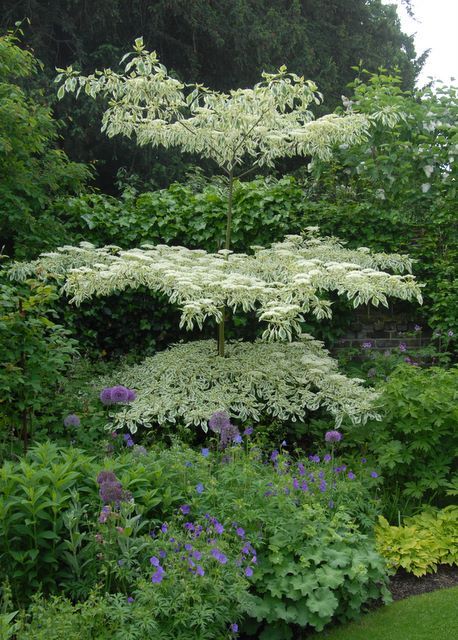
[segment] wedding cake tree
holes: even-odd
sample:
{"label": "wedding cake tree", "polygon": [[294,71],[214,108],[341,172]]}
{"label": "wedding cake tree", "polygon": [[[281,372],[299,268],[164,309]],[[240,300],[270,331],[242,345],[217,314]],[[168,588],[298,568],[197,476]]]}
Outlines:
{"label": "wedding cake tree", "polygon": [[[252,88],[220,93],[199,85],[186,85],[170,76],[155,54],[145,50],[142,39],[136,40],[134,53],[123,57],[124,71],[121,75],[109,69],[83,77],[70,68],[59,71],[59,96],[83,91],[95,99],[99,94],[110,99],[101,127],[109,135],[135,136],[140,145],[175,147],[213,160],[227,177],[227,219],[222,248],[214,254],[175,246],[149,245],[125,251],[113,246],[97,248],[86,242],[77,247],[67,246],[41,256],[34,262],[13,267],[15,278],[32,274],[64,280],[63,288],[76,304],[95,295],[106,295],[141,286],[161,292],[182,309],[181,327],[201,327],[207,318],[215,318],[219,327],[217,344],[207,340],[177,345],[117,374],[127,386],[137,389],[137,399],[124,411],[113,416],[116,426],[136,431],[138,427],[177,421],[206,427],[209,416],[217,410],[227,410],[233,417],[258,420],[263,412],[282,419],[301,419],[307,411],[324,407],[334,415],[338,425],[346,415],[357,423],[377,415],[374,393],[361,386],[361,381],[344,377],[322,344],[300,330],[304,315],[310,313],[319,319],[331,317],[331,303],[326,293],[333,291],[352,300],[355,307],[362,304],[387,305],[387,296],[421,300],[420,288],[411,274],[411,261],[406,255],[373,254],[366,247],[351,251],[335,238],[320,238],[316,228],[309,228],[304,236],[290,236],[268,248],[251,247],[249,253],[236,254],[231,251],[233,183],[257,167],[273,166],[275,159],[299,155],[329,159],[335,144],[351,145],[363,139],[369,125],[367,117],[349,112],[345,116],[329,115],[314,120],[309,105],[322,101],[315,84],[282,68],[275,74],[263,73],[263,80]],[[260,341],[225,343],[224,328],[228,313],[254,311],[266,327]]]}

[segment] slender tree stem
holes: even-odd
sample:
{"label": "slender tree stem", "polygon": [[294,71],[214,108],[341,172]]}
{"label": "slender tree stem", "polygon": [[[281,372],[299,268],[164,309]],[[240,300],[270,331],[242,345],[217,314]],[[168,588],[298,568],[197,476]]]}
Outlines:
{"label": "slender tree stem", "polygon": [[[232,168],[229,173],[228,200],[227,213],[226,232],[224,249],[230,250],[232,225],[232,212],[233,194],[234,174]],[[224,357],[225,345],[225,331],[226,309],[224,305],[221,309],[222,314],[222,318],[218,326],[218,354],[220,357]],[[225,259],[229,259],[227,255]]]}

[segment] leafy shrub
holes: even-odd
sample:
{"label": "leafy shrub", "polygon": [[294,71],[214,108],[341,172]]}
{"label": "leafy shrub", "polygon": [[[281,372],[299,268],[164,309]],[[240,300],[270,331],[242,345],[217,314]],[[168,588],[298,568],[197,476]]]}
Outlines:
{"label": "leafy shrub", "polygon": [[371,422],[358,433],[352,432],[356,442],[365,442],[369,452],[375,456],[384,476],[389,502],[398,487],[404,497],[413,499],[418,502],[443,499],[446,489],[453,478],[456,453],[458,443],[456,427],[458,420],[457,385],[458,370],[455,366],[447,371],[436,367],[424,368],[401,364],[390,376],[382,390],[381,402],[385,412],[382,422],[375,424]]}
{"label": "leafy shrub", "polygon": [[381,516],[375,530],[378,551],[387,559],[390,566],[396,569],[402,568],[418,577],[430,573],[436,572],[439,564],[458,565],[458,507],[450,506],[441,510],[425,511],[413,517],[406,518],[404,526],[390,526],[386,519]]}
{"label": "leafy shrub", "polygon": [[51,305],[57,298],[55,287],[43,284],[37,281],[29,280],[23,284],[14,286],[0,281],[0,400],[1,404],[0,427],[22,437],[25,449],[36,418],[45,411],[64,376],[72,358],[76,353],[76,343],[65,329],[52,320],[54,313]]}
{"label": "leafy shrub", "polygon": [[0,235],[9,255],[29,258],[48,247],[53,248],[68,237],[64,226],[47,210],[52,198],[67,193],[77,193],[91,175],[87,167],[70,161],[64,152],[57,148],[58,124],[53,120],[51,107],[43,104],[43,92],[23,89],[24,78],[30,87],[30,81],[40,69],[40,64],[30,51],[20,48],[17,37],[10,32],[0,37],[0,205],[2,216],[0,222]]}

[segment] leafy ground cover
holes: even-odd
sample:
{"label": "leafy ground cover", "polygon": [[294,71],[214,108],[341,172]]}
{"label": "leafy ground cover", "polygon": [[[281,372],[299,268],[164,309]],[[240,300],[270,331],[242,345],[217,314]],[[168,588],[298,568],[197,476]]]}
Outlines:
{"label": "leafy ground cover", "polygon": [[367,614],[358,622],[354,622],[342,628],[338,628],[310,636],[310,640],[378,640],[429,640],[433,637],[437,640],[454,640],[458,633],[458,586],[448,589],[443,589],[430,593],[408,598]]}

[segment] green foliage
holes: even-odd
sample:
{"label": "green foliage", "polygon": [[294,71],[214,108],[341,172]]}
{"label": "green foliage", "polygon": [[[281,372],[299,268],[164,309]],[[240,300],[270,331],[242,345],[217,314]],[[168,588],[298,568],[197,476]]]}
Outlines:
{"label": "green foliage", "polygon": [[424,369],[402,364],[389,377],[385,385],[381,387],[382,393],[381,400],[385,413],[380,424],[369,423],[366,432],[353,433],[356,442],[365,441],[369,452],[376,456],[377,463],[381,468],[386,481],[387,503],[391,501],[398,488],[404,497],[418,502],[442,499],[453,477],[458,445],[456,427],[458,420],[457,385],[458,371],[456,367],[446,370],[434,367]]}
{"label": "green foliage", "polygon": [[46,211],[52,198],[67,193],[78,192],[90,174],[86,167],[69,161],[65,153],[56,147],[58,132],[57,124],[53,119],[50,107],[43,104],[43,95],[39,92],[25,89],[20,86],[38,72],[40,65],[30,52],[19,48],[17,39],[11,32],[0,38],[0,203],[3,212],[0,225],[0,235],[8,253],[20,257],[31,257],[41,250],[58,245],[66,236],[64,227]]}
{"label": "green foliage", "polygon": [[[353,95],[347,101],[350,111],[366,115],[371,121],[368,138],[361,144],[348,147],[342,146],[331,163],[314,162],[312,172],[316,181],[317,196],[335,218],[332,229],[343,237],[360,242],[362,233],[369,247],[400,251],[408,245],[411,256],[417,260],[416,273],[426,284],[426,317],[430,326],[445,331],[458,329],[456,288],[458,256],[456,209],[457,148],[458,138],[457,124],[458,104],[457,87],[440,85],[405,93],[400,87],[400,78],[382,71],[378,74],[366,74],[366,80],[357,79],[352,85]],[[346,231],[341,230],[341,224],[346,224]]]}
{"label": "green foliage", "polygon": [[51,319],[55,315],[51,305],[58,297],[54,286],[31,280],[17,286],[5,283],[2,279],[0,283],[0,424],[3,436],[21,433],[25,449],[37,416],[44,412],[54,395],[72,358],[76,353],[75,342],[66,330]]}
{"label": "green foliage", "polygon": [[458,507],[450,506],[441,510],[425,511],[413,517],[406,518],[403,526],[390,526],[386,519],[381,516],[375,530],[378,551],[387,559],[390,566],[396,569],[402,568],[418,577],[430,573],[437,572],[437,565],[443,564],[458,565]]}

